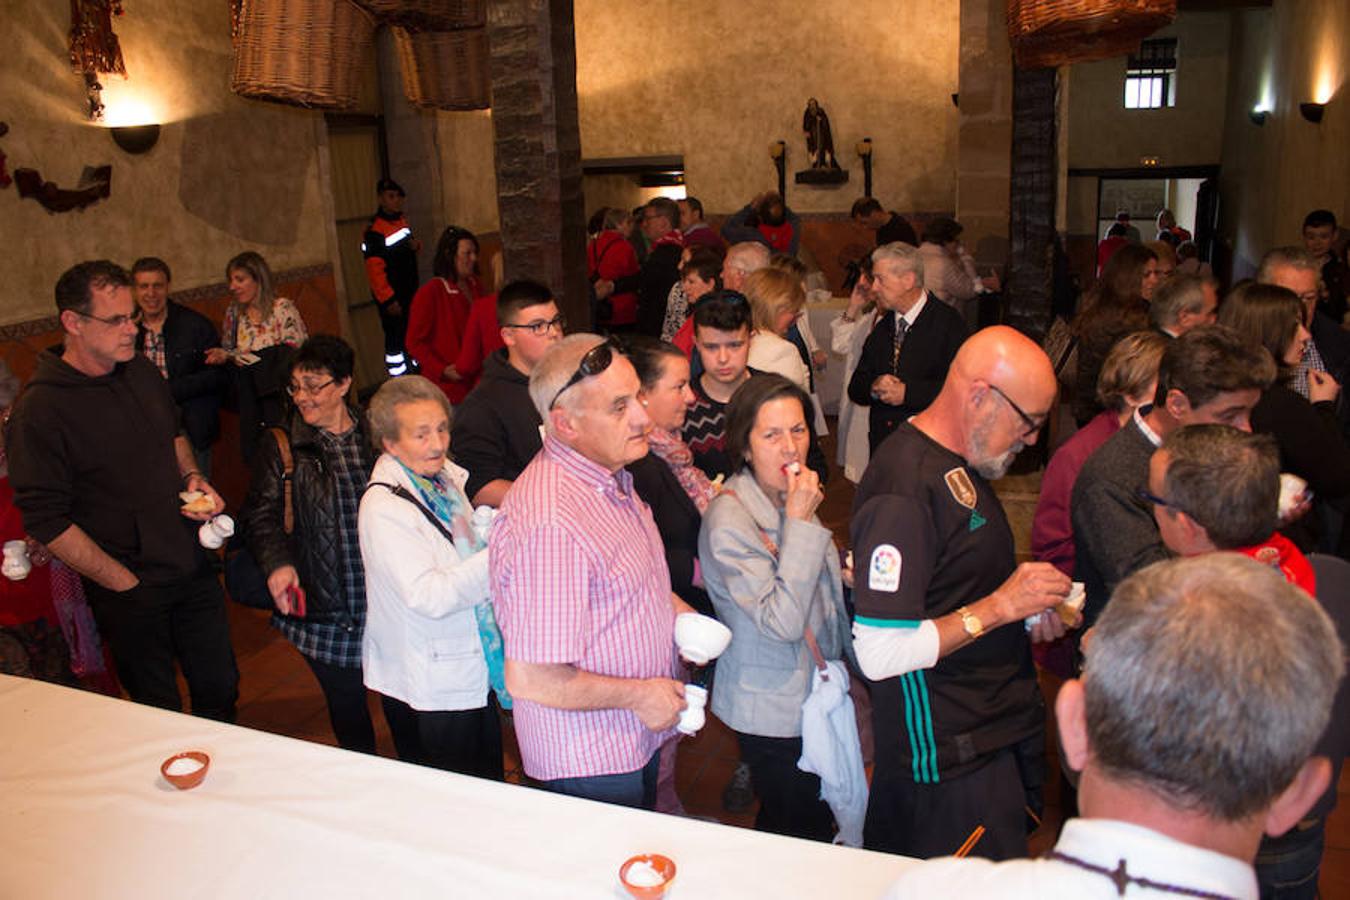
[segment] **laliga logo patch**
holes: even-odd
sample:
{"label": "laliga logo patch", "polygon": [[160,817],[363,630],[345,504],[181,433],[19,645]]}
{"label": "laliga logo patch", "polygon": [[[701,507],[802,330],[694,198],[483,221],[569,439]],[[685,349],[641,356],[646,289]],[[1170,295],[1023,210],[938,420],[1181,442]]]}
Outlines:
{"label": "laliga logo patch", "polygon": [[874,549],[869,565],[868,588],[875,591],[894,592],[898,589],[902,563],[902,558],[898,549],[892,544],[881,544]]}

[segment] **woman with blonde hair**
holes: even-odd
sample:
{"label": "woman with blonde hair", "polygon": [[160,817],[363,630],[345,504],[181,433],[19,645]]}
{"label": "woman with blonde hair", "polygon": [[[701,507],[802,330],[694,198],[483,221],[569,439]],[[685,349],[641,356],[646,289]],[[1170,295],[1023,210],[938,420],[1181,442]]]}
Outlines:
{"label": "woman with blonde hair", "polygon": [[750,303],[752,315],[752,332],[748,363],[752,369],[781,375],[805,391],[810,389],[809,372],[796,347],[785,336],[805,304],[805,294],[799,279],[791,273],[773,268],[765,268],[751,273],[746,279],[744,292]]}
{"label": "woman with blonde hair", "polygon": [[234,389],[239,411],[241,447],[246,464],[251,464],[262,432],[268,427],[282,424],[285,412],[283,389],[289,374],[291,352],[304,343],[308,336],[304,320],[291,300],[276,295],[271,271],[265,259],[255,251],[246,251],[233,257],[226,266],[227,283],[232,299],[224,314],[220,347],[206,350],[206,363],[219,366],[230,360],[235,364]]}

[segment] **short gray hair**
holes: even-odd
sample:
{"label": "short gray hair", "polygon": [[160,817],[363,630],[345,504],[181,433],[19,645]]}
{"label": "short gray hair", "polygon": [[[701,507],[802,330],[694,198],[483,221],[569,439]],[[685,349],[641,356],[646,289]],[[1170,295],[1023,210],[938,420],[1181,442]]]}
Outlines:
{"label": "short gray hair", "polygon": [[1333,624],[1315,600],[1285,580],[1281,572],[1236,553],[1219,552],[1151,565],[1121,582],[1097,623],[1087,648],[1084,682],[1087,733],[1091,758],[1109,779],[1145,788],[1170,805],[1231,823],[1267,809],[1292,781],[1314,749],[1328,723],[1332,701],[1344,669],[1344,651]]}
{"label": "short gray hair", "polygon": [[1262,257],[1256,276],[1256,281],[1265,284],[1273,283],[1272,276],[1276,268],[1285,267],[1311,271],[1321,277],[1321,264],[1304,248],[1292,246],[1285,246],[1270,250]]}
{"label": "short gray hair", "polygon": [[399,435],[398,407],[410,403],[427,400],[439,403],[446,414],[448,422],[452,419],[452,408],[444,392],[428,379],[419,375],[406,375],[385,380],[370,401],[367,414],[369,419],[371,441],[376,450],[382,452],[384,440],[396,441]]}
{"label": "short gray hair", "polygon": [[585,354],[599,344],[604,343],[606,339],[598,335],[584,332],[565,336],[543,356],[532,371],[529,381],[529,394],[546,428],[549,429],[550,415],[550,405],[577,370]]}
{"label": "short gray hair", "polygon": [[924,284],[924,268],[921,254],[917,248],[907,243],[898,241],[879,246],[873,251],[872,258],[873,264],[885,261],[893,262],[900,267],[902,273],[913,272],[916,276],[916,286],[922,288]]}
{"label": "short gray hair", "polygon": [[1203,309],[1205,297],[1204,288],[1209,279],[1195,274],[1177,273],[1156,287],[1149,309],[1150,319],[1155,327],[1162,328],[1176,325],[1182,313],[1198,313]]}
{"label": "short gray hair", "polygon": [[729,247],[725,259],[725,264],[729,267],[747,275],[769,266],[771,258],[771,253],[768,247],[761,243],[750,241],[733,244]]}

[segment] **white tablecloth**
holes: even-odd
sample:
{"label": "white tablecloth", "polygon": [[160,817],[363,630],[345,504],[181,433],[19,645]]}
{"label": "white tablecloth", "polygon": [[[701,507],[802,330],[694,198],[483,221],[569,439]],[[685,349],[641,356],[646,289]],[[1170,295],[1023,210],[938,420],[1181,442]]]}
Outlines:
{"label": "white tablecloth", "polygon": [[[909,862],[903,858],[767,835],[743,829],[625,809],[465,777],[220,724],[24,679],[0,676],[0,897],[45,900],[56,898],[561,898],[623,898],[616,872],[623,860],[639,852],[665,852],[679,867],[671,898],[875,898]],[[159,777],[162,760],[183,749],[203,749],[213,757],[205,782],[194,790],[178,792]]]}

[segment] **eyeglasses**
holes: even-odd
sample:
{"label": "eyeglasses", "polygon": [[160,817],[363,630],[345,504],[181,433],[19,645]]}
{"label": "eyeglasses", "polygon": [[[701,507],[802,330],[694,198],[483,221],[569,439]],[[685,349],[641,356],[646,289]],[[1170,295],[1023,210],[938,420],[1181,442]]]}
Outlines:
{"label": "eyeglasses", "polygon": [[1142,502],[1156,506],[1160,506],[1170,508],[1179,512],[1185,512],[1174,503],[1166,498],[1153,494],[1145,487],[1140,487],[1136,489],[1136,495]]}
{"label": "eyeglasses", "polygon": [[563,393],[584,378],[601,374],[612,364],[614,353],[614,345],[607,341],[595,346],[582,357],[577,369],[571,377],[556,393],[549,404],[549,409],[555,408],[558,400]]}
{"label": "eyeglasses", "polygon": [[565,330],[567,321],[564,315],[560,314],[549,320],[537,320],[522,324],[508,324],[501,327],[507,328],[527,330],[537,337],[542,337],[547,335],[551,329],[556,328],[561,333]]}
{"label": "eyeglasses", "polygon": [[1026,426],[1023,436],[1028,436],[1039,430],[1044,422],[1038,422],[1029,415],[1014,401],[1002,390],[994,384],[989,384],[989,387],[1007,402],[1012,409],[1016,412]]}
{"label": "eyeglasses", "polygon": [[285,389],[288,395],[292,397],[299,395],[316,396],[325,388],[334,383],[335,379],[331,378],[319,384],[301,384],[291,383],[287,384]]}
{"label": "eyeglasses", "polygon": [[142,317],[141,311],[138,309],[130,314],[120,314],[108,317],[102,317],[87,313],[76,313],[83,318],[93,320],[114,328],[119,328],[124,326],[129,323],[134,324],[138,324]]}

